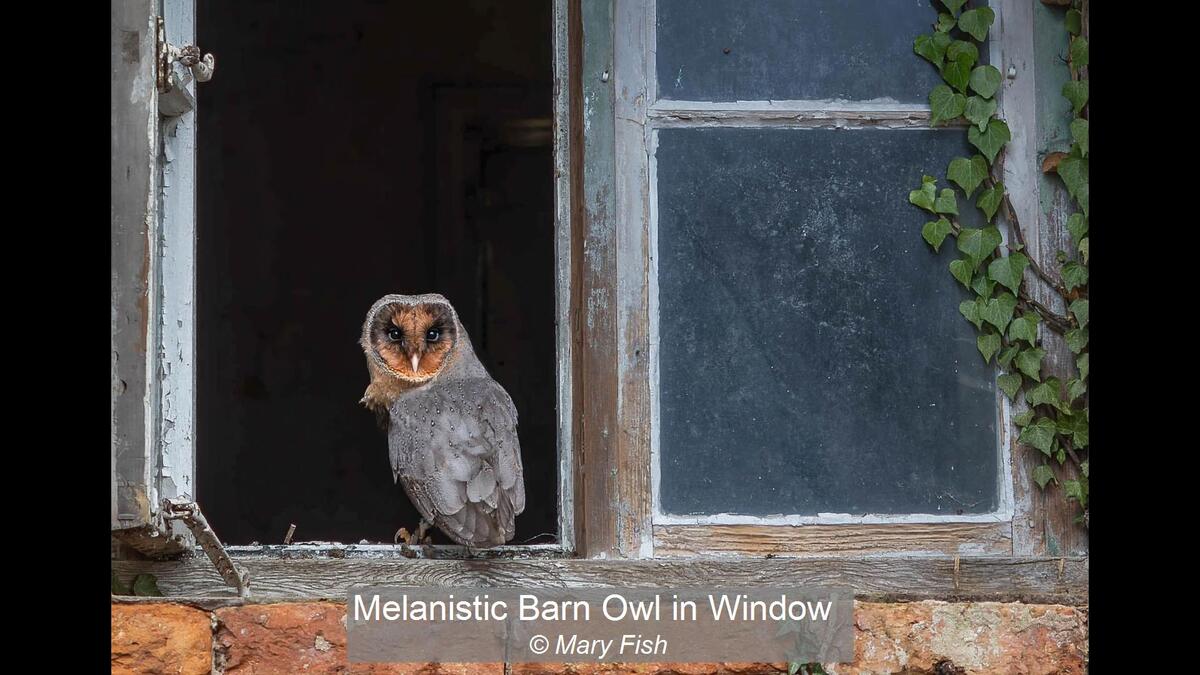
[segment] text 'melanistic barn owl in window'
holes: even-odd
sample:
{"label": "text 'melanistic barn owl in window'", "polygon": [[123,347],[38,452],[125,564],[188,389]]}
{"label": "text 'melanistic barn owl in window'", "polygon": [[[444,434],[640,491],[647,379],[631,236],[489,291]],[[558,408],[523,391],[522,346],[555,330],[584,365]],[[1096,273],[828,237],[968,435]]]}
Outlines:
{"label": "text 'melanistic barn owl in window'", "polygon": [[423,517],[417,532],[406,541],[420,544],[430,522],[458,544],[481,548],[504,544],[513,537],[515,516],[524,510],[525,495],[517,425],[517,411],[509,395],[488,373],[477,357],[452,305],[440,294],[392,295],[377,300],[366,316],[361,339],[371,378],[361,403],[376,413],[387,432],[392,472]]}

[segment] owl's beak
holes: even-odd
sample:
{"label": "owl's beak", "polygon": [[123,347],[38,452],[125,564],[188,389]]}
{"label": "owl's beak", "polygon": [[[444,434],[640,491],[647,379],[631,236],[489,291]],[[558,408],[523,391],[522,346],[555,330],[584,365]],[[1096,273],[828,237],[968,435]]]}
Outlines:
{"label": "owl's beak", "polygon": [[419,355],[415,354],[411,356],[411,365],[413,374],[417,374],[419,367]]}

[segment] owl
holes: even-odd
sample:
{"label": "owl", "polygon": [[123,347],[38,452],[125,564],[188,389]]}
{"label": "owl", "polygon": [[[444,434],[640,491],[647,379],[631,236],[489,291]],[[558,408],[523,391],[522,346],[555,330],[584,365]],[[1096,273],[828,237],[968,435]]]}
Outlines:
{"label": "owl", "polygon": [[[409,544],[421,542],[430,523],[456,542],[475,549],[504,544],[514,536],[514,518],[524,510],[525,494],[515,406],[506,391],[491,378],[475,354],[469,338],[451,304],[440,294],[383,296],[370,308],[362,329],[361,344],[367,360],[370,382],[360,403],[373,412],[386,431],[393,474],[423,517],[414,537],[405,537]],[[396,538],[404,536],[402,527]]]}

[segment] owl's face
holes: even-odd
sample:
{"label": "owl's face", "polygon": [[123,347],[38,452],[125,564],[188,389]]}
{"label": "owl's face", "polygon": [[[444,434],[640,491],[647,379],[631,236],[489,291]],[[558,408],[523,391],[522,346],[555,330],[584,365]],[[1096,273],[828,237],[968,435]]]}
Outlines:
{"label": "owl's face", "polygon": [[431,379],[445,367],[458,339],[453,312],[449,305],[439,302],[420,302],[411,304],[395,303],[384,306],[377,312],[370,327],[369,338],[371,346],[392,372],[400,379],[415,383],[425,382]]}

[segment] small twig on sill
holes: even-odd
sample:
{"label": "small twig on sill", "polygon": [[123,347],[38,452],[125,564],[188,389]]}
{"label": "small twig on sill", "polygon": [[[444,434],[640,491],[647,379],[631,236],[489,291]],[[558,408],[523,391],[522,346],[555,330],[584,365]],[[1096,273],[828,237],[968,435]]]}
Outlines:
{"label": "small twig on sill", "polygon": [[287,532],[283,540],[283,545],[290,545],[294,534],[296,529],[296,523],[291,523]]}

